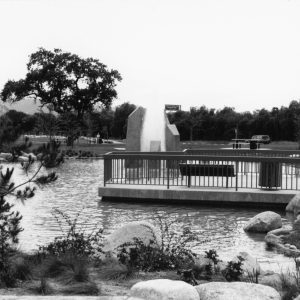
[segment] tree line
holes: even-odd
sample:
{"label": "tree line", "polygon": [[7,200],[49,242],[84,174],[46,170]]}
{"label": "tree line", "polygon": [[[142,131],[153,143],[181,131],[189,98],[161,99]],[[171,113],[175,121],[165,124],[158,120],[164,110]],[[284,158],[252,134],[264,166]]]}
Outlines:
{"label": "tree line", "polygon": [[85,136],[94,137],[99,133],[102,138],[111,138],[122,139],[126,138],[127,124],[127,120],[130,113],[135,109],[135,105],[126,102],[113,109],[104,109],[97,111],[89,112],[85,113],[84,118],[79,121],[74,113],[69,112],[58,114],[51,112],[38,112],[32,115],[26,114],[26,113],[14,110],[10,110],[0,117],[0,144],[13,142],[22,134],[46,135],[50,136],[61,135],[69,137],[73,136],[77,137],[82,135]]}
{"label": "tree line", "polygon": [[[167,114],[170,122],[176,125],[180,134],[181,140],[230,140],[235,137],[235,131],[237,128],[237,134],[239,138],[249,138],[253,135],[258,134],[266,134],[270,136],[273,141],[285,140],[288,141],[294,141],[299,140],[300,124],[300,101],[292,101],[288,107],[282,106],[280,109],[275,107],[270,110],[262,109],[252,112],[236,112],[232,107],[225,107],[220,110],[211,109],[204,106],[197,108],[193,108],[189,111],[179,111]],[[74,135],[78,136],[81,135],[94,137],[99,133],[102,138],[126,139],[127,121],[129,115],[137,106],[127,102],[113,108],[104,108],[97,111],[86,112],[82,120],[78,120],[75,114],[68,112],[58,114],[51,112],[48,113],[40,112],[30,115],[20,112],[14,110],[10,110],[0,117],[0,143],[3,135],[12,140],[21,134],[35,134],[60,135],[69,136]]]}
{"label": "tree line", "polygon": [[234,108],[230,107],[225,107],[220,110],[211,109],[204,106],[191,108],[190,111],[179,111],[167,114],[170,122],[176,124],[179,132],[181,140],[230,140],[235,137],[235,130],[237,129],[238,138],[251,138],[252,135],[263,134],[269,135],[273,141],[277,141],[281,140],[292,141],[299,140],[300,122],[300,101],[294,101],[290,102],[288,107],[283,106],[279,108],[274,107],[270,110],[262,109],[251,112],[236,112]]}
{"label": "tree line", "polygon": [[[49,110],[49,113],[37,113],[32,116],[22,115],[14,111],[7,112],[0,120],[0,144],[1,137],[12,138],[19,133],[41,133],[51,135],[63,134],[74,140],[80,135],[93,136],[100,134],[103,139],[111,137],[122,139],[126,137],[126,121],[130,113],[135,109],[135,105],[127,102],[113,109],[111,107],[113,101],[117,99],[116,84],[123,79],[117,70],[110,69],[96,58],[82,58],[77,55],[57,49],[51,51],[41,48],[29,56],[29,61],[27,65],[27,72],[24,78],[17,81],[9,79],[5,84],[0,94],[0,99],[4,102],[14,102],[29,98],[36,100]],[[190,111],[179,111],[168,114],[170,122],[176,124],[182,140],[229,140],[235,137],[237,132],[238,138],[248,138],[256,134],[268,134],[272,140],[286,140],[290,141],[299,140],[300,125],[299,127],[300,101],[292,101],[288,107],[275,107],[270,110],[262,109],[251,112],[237,112],[231,107],[225,107],[221,110],[217,110],[203,106],[191,108]]]}

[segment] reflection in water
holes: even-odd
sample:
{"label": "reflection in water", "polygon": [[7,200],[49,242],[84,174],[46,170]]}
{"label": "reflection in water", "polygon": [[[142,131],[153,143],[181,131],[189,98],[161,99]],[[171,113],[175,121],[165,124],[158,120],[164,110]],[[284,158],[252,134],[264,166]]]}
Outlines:
{"label": "reflection in water", "polygon": [[[81,210],[80,223],[87,231],[92,229],[98,223],[104,228],[107,233],[127,222],[138,220],[151,220],[155,211],[167,214],[171,219],[180,218],[177,224],[179,230],[185,223],[189,222],[200,238],[200,242],[195,245],[195,251],[203,253],[203,250],[216,249],[222,259],[230,259],[239,251],[247,251],[263,263],[264,268],[271,269],[276,268],[277,264],[287,264],[291,260],[273,252],[265,249],[264,234],[246,234],[243,230],[244,223],[254,215],[262,211],[262,209],[202,206],[165,205],[100,202],[97,191],[98,187],[103,184],[102,172],[103,160],[69,160],[57,169],[58,181],[47,186],[43,186],[37,190],[35,197],[26,201],[25,205],[17,202],[16,207],[23,216],[22,225],[24,229],[20,237],[20,248],[26,251],[37,249],[38,245],[42,245],[50,241],[56,236],[61,235],[61,229],[52,214],[53,208],[57,208],[74,217]],[[15,176],[20,183],[23,176],[20,170],[16,168]],[[285,218],[283,223],[289,223]]]}

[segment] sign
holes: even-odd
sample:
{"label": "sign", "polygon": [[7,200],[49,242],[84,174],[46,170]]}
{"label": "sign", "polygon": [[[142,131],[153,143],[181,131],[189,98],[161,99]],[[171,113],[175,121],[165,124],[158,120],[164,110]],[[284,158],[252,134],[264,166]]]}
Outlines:
{"label": "sign", "polygon": [[172,111],[180,111],[181,109],[181,105],[174,105],[166,104],[165,106],[165,110]]}

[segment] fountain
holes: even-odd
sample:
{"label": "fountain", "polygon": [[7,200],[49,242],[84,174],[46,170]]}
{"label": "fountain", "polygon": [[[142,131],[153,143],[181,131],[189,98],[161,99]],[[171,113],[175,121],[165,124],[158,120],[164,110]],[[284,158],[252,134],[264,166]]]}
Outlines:
{"label": "fountain", "polygon": [[129,151],[155,152],[166,151],[180,151],[180,140],[179,133],[175,125],[170,123],[165,111],[163,109],[162,113],[158,113],[157,109],[148,108],[146,109],[140,106],[138,107],[129,115],[128,120],[126,142],[126,150]]}

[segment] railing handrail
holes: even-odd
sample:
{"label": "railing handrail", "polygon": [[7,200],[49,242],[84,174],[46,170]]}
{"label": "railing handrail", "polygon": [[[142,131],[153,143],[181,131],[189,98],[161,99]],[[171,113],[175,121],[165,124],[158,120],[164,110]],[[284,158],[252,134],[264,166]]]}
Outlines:
{"label": "railing handrail", "polygon": [[259,156],[229,156],[207,155],[194,155],[188,154],[190,155],[184,154],[179,155],[176,153],[172,154],[171,152],[155,152],[157,153],[149,152],[140,152],[128,153],[130,152],[123,153],[119,153],[111,152],[104,155],[104,160],[111,159],[149,159],[172,160],[182,160],[186,161],[190,160],[191,161],[195,160],[204,161],[228,161],[251,162],[266,162],[283,163],[300,164],[300,158],[292,157],[281,157]]}
{"label": "railing handrail", "polygon": [[113,151],[104,155],[117,154],[145,154],[143,155],[151,154],[158,155],[156,154],[172,155],[176,154],[181,155],[207,155],[207,153],[214,155],[217,154],[221,156],[241,156],[241,154],[244,156],[255,156],[274,157],[274,155],[280,155],[280,157],[289,157],[292,155],[300,155],[300,150],[266,150],[258,149],[254,150],[246,149],[186,149],[182,151],[176,151],[154,152],[128,151],[125,152]]}
{"label": "railing handrail", "polygon": [[300,150],[274,150],[254,149],[199,149],[195,148],[193,149],[184,149],[183,152],[187,154],[206,153],[208,152],[213,153],[227,153],[246,154],[256,154],[254,155],[261,154],[269,154],[273,155],[280,154],[285,156],[290,155],[299,155],[300,157]]}

